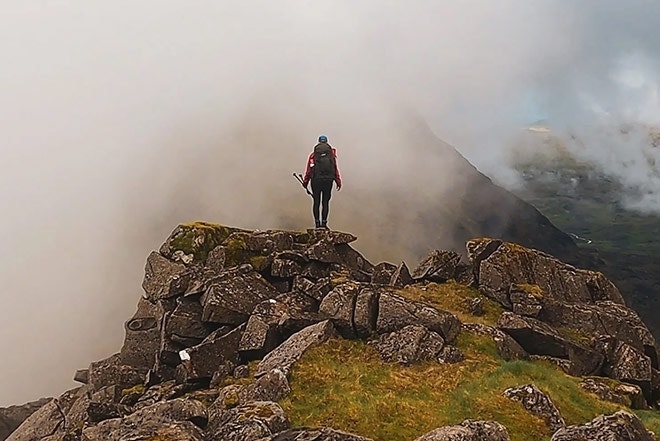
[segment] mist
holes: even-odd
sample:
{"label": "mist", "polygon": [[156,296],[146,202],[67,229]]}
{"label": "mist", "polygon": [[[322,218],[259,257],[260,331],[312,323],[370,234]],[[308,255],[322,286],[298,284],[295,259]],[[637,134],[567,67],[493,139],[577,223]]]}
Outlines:
{"label": "mist", "polygon": [[[0,76],[0,131],[3,140],[0,197],[2,201],[0,276],[2,298],[0,340],[6,352],[0,370],[0,406],[59,394],[73,386],[73,372],[120,350],[124,323],[135,311],[146,258],[181,221],[204,220],[248,228],[310,228],[311,202],[290,174],[301,171],[318,135],[324,132],[337,150],[345,188],[333,193],[329,226],[359,235],[355,247],[373,261],[403,259],[415,266],[415,252],[391,247],[392,224],[404,240],[415,235],[415,207],[448,196],[446,189],[455,179],[450,160],[430,163],[402,122],[412,113],[423,118],[436,135],[453,145],[478,168],[505,186],[516,180],[506,158],[510,142],[526,124],[545,118],[560,135],[582,130],[582,143],[623,177],[639,176],[639,170],[624,169],[616,158],[646,149],[644,141],[589,143],[602,127],[623,123],[660,124],[658,93],[658,32],[654,21],[660,6],[644,1],[599,1],[419,1],[409,4],[398,1],[251,1],[247,2],[150,0],[113,2],[0,0],[0,52],[4,58]],[[660,181],[646,180],[644,208],[655,207]]]}

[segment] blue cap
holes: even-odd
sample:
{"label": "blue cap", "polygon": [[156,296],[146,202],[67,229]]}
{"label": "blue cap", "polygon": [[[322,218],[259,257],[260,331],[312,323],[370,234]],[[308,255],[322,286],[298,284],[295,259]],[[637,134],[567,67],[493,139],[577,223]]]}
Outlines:
{"label": "blue cap", "polygon": [[318,139],[319,142],[323,142],[324,143],[328,141],[328,139],[326,135],[320,135]]}

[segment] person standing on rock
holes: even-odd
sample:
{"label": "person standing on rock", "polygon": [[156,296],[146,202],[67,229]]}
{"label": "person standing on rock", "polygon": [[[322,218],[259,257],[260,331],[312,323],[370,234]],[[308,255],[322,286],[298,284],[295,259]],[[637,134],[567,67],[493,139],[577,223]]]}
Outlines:
{"label": "person standing on rock", "polygon": [[329,203],[331,196],[333,182],[336,183],[338,192],[342,186],[340,173],[337,163],[336,150],[329,145],[327,136],[320,135],[312,153],[308,157],[305,173],[302,184],[305,189],[311,181],[312,194],[313,196],[313,214],[316,228],[327,228],[327,222],[329,211]]}

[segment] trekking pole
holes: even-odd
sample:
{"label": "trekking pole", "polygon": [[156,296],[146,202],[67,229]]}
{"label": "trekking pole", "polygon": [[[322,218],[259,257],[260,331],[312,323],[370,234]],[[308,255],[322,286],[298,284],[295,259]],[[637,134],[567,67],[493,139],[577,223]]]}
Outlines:
{"label": "trekking pole", "polygon": [[[302,174],[296,174],[294,171],[293,175],[300,184],[303,185],[303,181]],[[309,196],[313,197],[313,194],[305,187],[303,187],[306,191]]]}

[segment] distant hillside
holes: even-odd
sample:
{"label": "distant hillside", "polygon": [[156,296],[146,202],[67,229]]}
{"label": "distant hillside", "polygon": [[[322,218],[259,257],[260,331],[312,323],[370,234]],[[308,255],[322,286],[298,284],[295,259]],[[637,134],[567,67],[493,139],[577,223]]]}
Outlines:
{"label": "distant hillside", "polygon": [[524,180],[524,186],[515,192],[520,197],[533,205],[564,231],[572,235],[582,252],[594,256],[586,266],[601,270],[616,283],[624,295],[629,306],[639,312],[656,336],[660,336],[660,264],[656,257],[660,254],[660,216],[641,213],[625,208],[621,202],[624,190],[616,177],[607,174],[592,164],[575,158],[551,133],[543,135],[544,149],[531,156],[521,156],[515,166]]}

